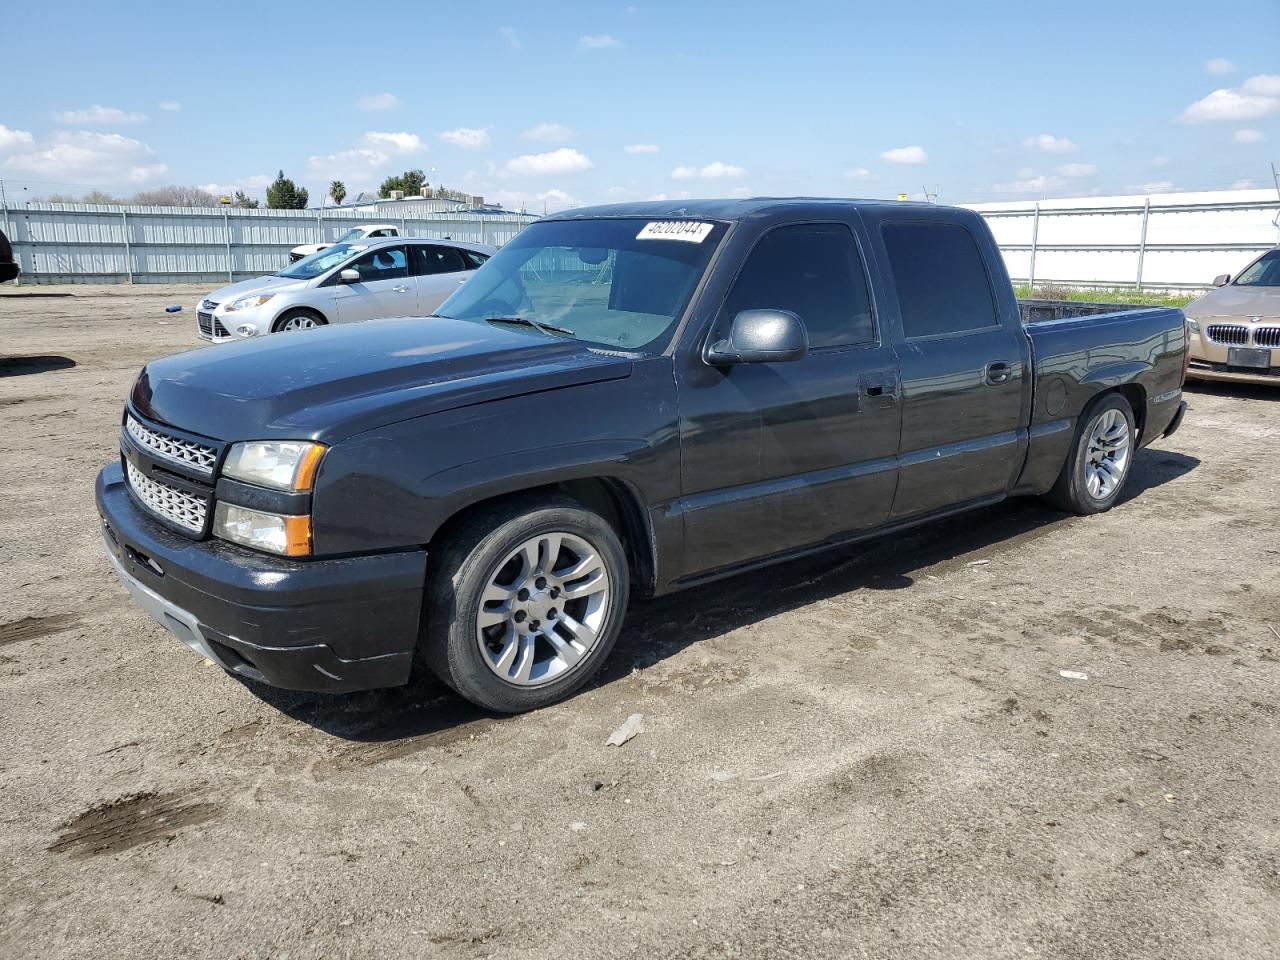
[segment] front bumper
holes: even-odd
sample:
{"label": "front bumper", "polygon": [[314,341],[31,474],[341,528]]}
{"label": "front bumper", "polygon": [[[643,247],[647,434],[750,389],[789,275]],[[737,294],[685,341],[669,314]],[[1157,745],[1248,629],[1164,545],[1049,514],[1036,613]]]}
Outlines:
{"label": "front bumper", "polygon": [[168,530],[145,514],[129,495],[120,465],[115,462],[99,472],[95,490],[106,550],[114,569],[141,607],[190,647],[232,673],[283,688],[337,693],[399,685],[408,681],[418,635],[427,557],[421,550],[326,560],[294,561],[254,553],[216,540],[195,541]]}
{"label": "front bumper", "polygon": [[[1201,332],[1191,337],[1189,343],[1190,359],[1187,372],[1189,378],[1227,382],[1257,383],[1280,386],[1280,349],[1258,341],[1263,333],[1274,331],[1275,323],[1264,324],[1260,327],[1250,324],[1238,323],[1225,319],[1214,318],[1210,320],[1200,319]],[[1230,362],[1232,346],[1253,349],[1265,349],[1270,351],[1270,367],[1249,367],[1234,365]],[[1233,344],[1220,343],[1207,337],[1207,326],[1219,323],[1246,329],[1245,339]]]}

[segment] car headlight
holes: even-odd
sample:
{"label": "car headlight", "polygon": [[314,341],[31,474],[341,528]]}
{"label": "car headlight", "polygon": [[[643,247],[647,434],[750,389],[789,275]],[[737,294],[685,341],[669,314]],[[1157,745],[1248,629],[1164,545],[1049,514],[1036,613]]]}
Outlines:
{"label": "car headlight", "polygon": [[232,312],[256,308],[266,303],[274,297],[274,294],[263,294],[242,298],[231,303],[225,307],[225,312]]}
{"label": "car headlight", "polygon": [[322,457],[327,448],[322,444],[306,441],[260,441],[237,443],[231,447],[222,470],[224,476],[250,483],[290,492],[305,492],[311,490]]}
{"label": "car headlight", "polygon": [[1198,336],[1200,333],[1200,329],[1198,321],[1190,318],[1186,318],[1186,321],[1189,332]]}
{"label": "car headlight", "polygon": [[255,549],[286,556],[305,556],[311,553],[311,521],[308,515],[299,516],[274,514],[220,501],[216,506],[212,533],[220,538]]}

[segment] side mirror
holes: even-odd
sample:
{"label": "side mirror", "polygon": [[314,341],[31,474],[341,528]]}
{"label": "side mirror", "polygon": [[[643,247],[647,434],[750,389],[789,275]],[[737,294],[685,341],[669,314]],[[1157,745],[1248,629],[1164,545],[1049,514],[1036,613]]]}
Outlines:
{"label": "side mirror", "polygon": [[1213,285],[1216,287],[1224,286],[1229,283],[1231,278],[1230,274],[1221,274],[1214,278]]}
{"label": "side mirror", "polygon": [[807,354],[808,346],[807,332],[799,316],[789,311],[766,309],[750,309],[739,312],[734,318],[728,338],[708,344],[705,354],[706,362],[714,366],[728,366],[738,363],[758,363],[781,362],[801,359]]}
{"label": "side mirror", "polygon": [[355,283],[360,281],[360,274],[358,270],[353,268],[346,268],[340,272],[339,277],[343,283]]}

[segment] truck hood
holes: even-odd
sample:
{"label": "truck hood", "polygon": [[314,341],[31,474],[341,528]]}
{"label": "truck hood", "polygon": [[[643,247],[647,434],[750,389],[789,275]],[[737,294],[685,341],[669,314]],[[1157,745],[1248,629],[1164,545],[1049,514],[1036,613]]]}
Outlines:
{"label": "truck hood", "polygon": [[251,295],[262,293],[278,294],[304,289],[310,281],[271,275],[241,281],[218,289],[206,295],[205,299],[222,304]]}
{"label": "truck hood", "polygon": [[1210,318],[1230,318],[1247,320],[1252,317],[1271,318],[1280,317],[1280,287],[1226,285],[1211,291],[1184,307],[1185,314],[1193,319]]}
{"label": "truck hood", "polygon": [[131,404],[145,417],[218,440],[311,439],[331,444],[347,436],[405,419],[493,400],[629,376],[632,359],[593,350],[577,340],[548,337],[536,332],[442,318],[398,318],[335,326],[217,345],[153,361],[144,368],[131,394]]}

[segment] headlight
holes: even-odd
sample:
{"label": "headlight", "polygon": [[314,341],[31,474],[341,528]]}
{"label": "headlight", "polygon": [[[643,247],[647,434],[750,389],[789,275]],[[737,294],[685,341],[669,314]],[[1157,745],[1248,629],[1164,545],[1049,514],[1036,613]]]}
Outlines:
{"label": "headlight", "polygon": [[286,556],[305,556],[311,553],[311,530],[310,517],[273,514],[219,501],[216,507],[212,532],[215,536],[255,549]]}
{"label": "headlight", "polygon": [[1195,320],[1190,318],[1186,318],[1186,321],[1188,329],[1192,334],[1199,335],[1200,333],[1200,328],[1198,322]]}
{"label": "headlight", "polygon": [[227,477],[284,491],[303,492],[311,490],[320,461],[327,448],[321,444],[305,441],[260,441],[234,444],[229,451],[222,473]]}
{"label": "headlight", "polygon": [[253,309],[266,303],[274,297],[274,293],[273,294],[257,295],[244,298],[234,301],[225,307],[225,312],[233,312],[241,310]]}

